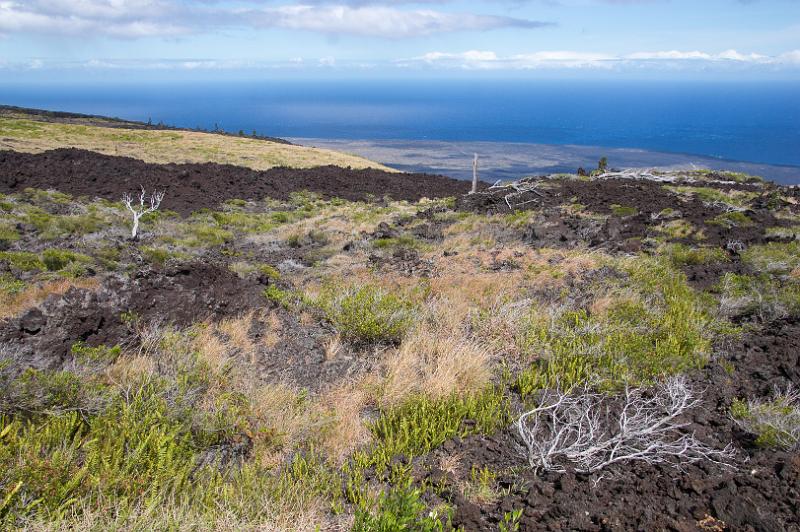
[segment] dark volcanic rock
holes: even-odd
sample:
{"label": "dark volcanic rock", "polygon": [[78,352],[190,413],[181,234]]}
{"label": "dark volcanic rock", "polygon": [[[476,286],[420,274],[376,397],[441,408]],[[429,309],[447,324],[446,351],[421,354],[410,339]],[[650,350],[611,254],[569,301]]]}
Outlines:
{"label": "dark volcanic rock", "polygon": [[162,207],[185,214],[204,208],[215,208],[228,199],[249,199],[260,200],[266,197],[286,200],[292,192],[307,190],[327,198],[336,197],[352,200],[389,196],[397,200],[415,201],[423,197],[433,198],[459,195],[469,191],[470,183],[438,175],[395,173],[372,169],[358,170],[329,166],[307,169],[275,168],[265,171],[258,171],[243,167],[210,163],[200,164],[149,164],[134,158],[110,156],[79,149],[59,149],[37,154],[0,151],[0,193],[18,192],[26,188],[54,189],[77,196],[99,197],[118,201],[124,191],[137,191],[142,187],[167,191]]}

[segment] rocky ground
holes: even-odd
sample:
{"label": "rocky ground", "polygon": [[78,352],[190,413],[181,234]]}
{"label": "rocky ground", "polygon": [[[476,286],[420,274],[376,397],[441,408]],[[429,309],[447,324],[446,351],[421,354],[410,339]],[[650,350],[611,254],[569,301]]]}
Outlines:
{"label": "rocky ground", "polygon": [[[778,434],[753,421],[762,410],[737,411],[740,402],[766,402],[800,384],[800,193],[738,174],[699,172],[650,175],[545,176],[466,195],[468,185],[444,177],[334,168],[254,170],[216,164],[162,165],[64,148],[36,155],[0,152],[0,275],[3,303],[0,330],[1,517],[5,526],[21,528],[178,528],[416,530],[798,530],[800,490],[799,446],[787,439],[800,405],[782,402],[769,411],[788,420]],[[614,399],[626,385],[643,389],[682,373],[701,403],[681,416],[680,434],[692,434],[711,448],[732,450],[722,463],[622,461],[595,473],[581,473],[567,460],[565,473],[530,467],[514,421],[556,387],[574,393],[588,383]],[[140,186],[167,191],[161,212],[143,218],[140,238],[129,239],[130,217],[118,198]],[[114,441],[137,441],[143,429],[169,433],[159,448],[141,447],[114,447]],[[140,421],[98,451],[109,420],[124,428],[127,414]],[[155,418],[140,412],[130,390],[139,390]],[[118,466],[103,465],[104,452],[125,456]],[[173,485],[159,476],[165,470],[183,482]],[[142,465],[134,474],[124,467],[129,460]],[[175,460],[157,462],[164,452]]]}

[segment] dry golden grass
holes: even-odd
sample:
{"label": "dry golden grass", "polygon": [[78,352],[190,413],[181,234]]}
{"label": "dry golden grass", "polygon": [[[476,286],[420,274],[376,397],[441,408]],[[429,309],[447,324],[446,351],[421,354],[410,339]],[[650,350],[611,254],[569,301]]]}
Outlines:
{"label": "dry golden grass", "polygon": [[326,165],[357,168],[375,168],[392,171],[387,167],[360,157],[330,150],[282,144],[263,140],[198,132],[126,129],[70,124],[41,122],[27,119],[0,117],[0,135],[3,139],[3,148],[30,153],[38,153],[57,148],[71,147],[89,150],[109,155],[128,156],[152,163],[201,163],[210,162],[236,165],[261,170],[282,166],[297,168],[307,168]]}
{"label": "dry golden grass", "polygon": [[237,349],[243,354],[251,354],[255,349],[254,343],[250,338],[249,332],[253,322],[254,316],[254,312],[251,311],[243,316],[237,318],[227,319],[222,321],[216,325],[216,330],[221,333],[226,337],[228,345]]}
{"label": "dry golden grass", "polygon": [[233,513],[220,513],[211,519],[187,508],[179,502],[171,501],[130,512],[110,508],[103,511],[87,507],[73,507],[72,512],[66,512],[61,521],[53,519],[24,521],[23,530],[37,532],[95,532],[105,530],[114,530],[122,532],[142,532],[154,530],[168,530],[178,532],[204,530],[213,530],[217,532],[236,532],[244,530],[263,532],[315,532],[321,530],[333,532],[351,530],[353,518],[347,515],[333,516],[328,510],[328,503],[320,498],[304,501],[301,509],[266,496],[261,502],[264,516],[259,519],[246,519]]}
{"label": "dry golden grass", "polygon": [[268,350],[274,349],[280,342],[282,337],[281,332],[283,324],[279,316],[275,312],[270,312],[264,319],[265,329],[260,343]]}
{"label": "dry golden grass", "polygon": [[207,364],[211,371],[217,374],[221,373],[230,362],[229,350],[225,343],[221,340],[212,326],[206,325],[200,329],[195,341],[195,347],[201,360]]}
{"label": "dry golden grass", "polygon": [[16,316],[27,310],[37,306],[51,295],[62,295],[72,288],[95,289],[99,286],[99,282],[93,278],[88,279],[64,280],[51,281],[27,287],[19,293],[9,294],[0,292],[0,319],[12,317]]}
{"label": "dry golden grass", "polygon": [[325,422],[319,434],[317,444],[326,456],[335,463],[340,464],[356,449],[368,443],[371,438],[371,434],[362,417],[362,412],[371,401],[370,393],[359,383],[344,383],[325,392],[319,399],[319,403],[324,412]]}
{"label": "dry golden grass", "polygon": [[454,394],[466,394],[482,389],[489,383],[491,376],[491,355],[488,349],[469,339],[452,335],[445,335],[420,327],[406,338],[399,348],[386,352],[384,356],[385,379],[378,400],[381,406],[387,407],[400,404],[410,396],[420,394],[435,398],[444,398]]}
{"label": "dry golden grass", "polygon": [[124,354],[114,361],[105,371],[104,376],[107,381],[121,386],[125,383],[144,381],[146,377],[155,375],[156,371],[156,365],[154,359],[150,357],[136,354]]}
{"label": "dry golden grass", "polygon": [[327,339],[325,343],[325,360],[330,361],[336,359],[343,352],[345,348],[340,335],[336,334]]}

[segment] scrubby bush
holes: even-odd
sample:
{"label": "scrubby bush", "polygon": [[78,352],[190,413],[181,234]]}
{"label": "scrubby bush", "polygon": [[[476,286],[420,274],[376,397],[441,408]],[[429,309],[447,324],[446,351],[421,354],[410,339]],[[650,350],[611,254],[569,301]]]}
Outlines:
{"label": "scrubby bush", "polygon": [[746,431],[757,436],[756,443],[760,446],[771,448],[780,448],[791,450],[800,448],[800,392],[790,387],[783,391],[777,390],[771,398],[767,400],[758,399],[742,400],[738,399],[733,402],[731,413],[735,421]]}
{"label": "scrubby bush", "polygon": [[50,271],[58,271],[63,269],[72,263],[85,264],[93,262],[90,256],[70,251],[50,248],[45,250],[42,254],[42,261],[47,269]]}
{"label": "scrubby bush", "polygon": [[776,274],[786,274],[799,267],[800,267],[800,242],[792,241],[793,242],[783,243],[774,242],[763,245],[751,246],[742,252],[742,260],[746,263],[752,266],[755,270],[765,272]]}
{"label": "scrubby bush", "polygon": [[345,339],[352,342],[364,344],[379,343],[398,343],[414,323],[414,301],[375,285],[365,285],[360,287],[352,286],[343,288],[327,286],[316,303],[323,311],[328,319]]}
{"label": "scrubby bush", "polygon": [[16,241],[20,238],[18,233],[14,226],[8,223],[0,222],[0,248],[5,248],[11,243]]}
{"label": "scrubby bush", "polygon": [[719,284],[720,296],[719,311],[724,316],[730,318],[752,316],[763,322],[767,322],[790,315],[800,314],[800,282],[789,280],[779,280],[765,273],[754,275],[745,275],[730,273],[726,273]]}
{"label": "scrubby bush", "polygon": [[658,260],[638,258],[621,265],[627,277],[622,286],[605,297],[603,308],[591,313],[582,308],[575,309],[556,307],[545,313],[534,307],[524,325],[520,340],[523,349],[537,359],[530,368],[520,374],[516,385],[523,396],[545,388],[561,387],[566,390],[590,381],[604,388],[615,388],[627,383],[648,382],[661,375],[677,373],[704,366],[710,352],[713,324],[702,302],[686,282],[685,276]]}
{"label": "scrubby bush", "polygon": [[353,527],[353,532],[394,532],[398,531],[439,532],[453,528],[447,526],[438,518],[436,514],[429,511],[427,506],[421,499],[421,491],[411,487],[410,483],[391,489],[380,495],[374,509],[361,508],[357,510]]}
{"label": "scrubby bush", "polygon": [[635,207],[625,206],[617,204],[612,204],[610,207],[612,212],[615,216],[622,217],[627,217],[634,216],[639,213]]}
{"label": "scrubby bush", "polygon": [[718,225],[728,228],[743,227],[753,225],[754,222],[744,213],[739,211],[731,211],[718,215],[711,219],[706,221],[707,224]]}
{"label": "scrubby bush", "polygon": [[665,255],[669,258],[673,265],[677,267],[693,265],[701,265],[726,261],[730,258],[721,248],[713,247],[691,247],[684,244],[671,244],[660,247],[659,252]]}
{"label": "scrubby bush", "polygon": [[38,254],[29,252],[13,252],[8,251],[4,252],[0,252],[0,261],[5,261],[12,267],[21,271],[41,271],[45,269],[45,266]]}
{"label": "scrubby bush", "polygon": [[[448,439],[457,436],[463,437],[475,433],[489,434],[510,423],[510,406],[500,387],[490,386],[483,391],[462,397],[454,395],[444,399],[433,399],[423,396],[411,398],[399,407],[387,409],[370,427],[377,443],[371,451],[371,461],[381,470],[395,457],[401,455],[407,457],[419,456],[427,453]],[[464,424],[469,419],[470,425]]]}

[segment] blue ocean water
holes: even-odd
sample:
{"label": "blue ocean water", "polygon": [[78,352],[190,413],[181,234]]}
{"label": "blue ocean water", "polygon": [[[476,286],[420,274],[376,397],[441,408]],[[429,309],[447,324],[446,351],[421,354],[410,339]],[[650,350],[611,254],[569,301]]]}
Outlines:
{"label": "blue ocean water", "polygon": [[271,81],[58,84],[21,85],[0,81],[0,103],[167,123],[185,127],[221,128],[276,136],[342,139],[382,139],[519,142],[639,148],[769,164],[800,166],[800,82],[721,83],[687,82],[484,80],[394,80],[356,81],[306,80],[302,81]]}

